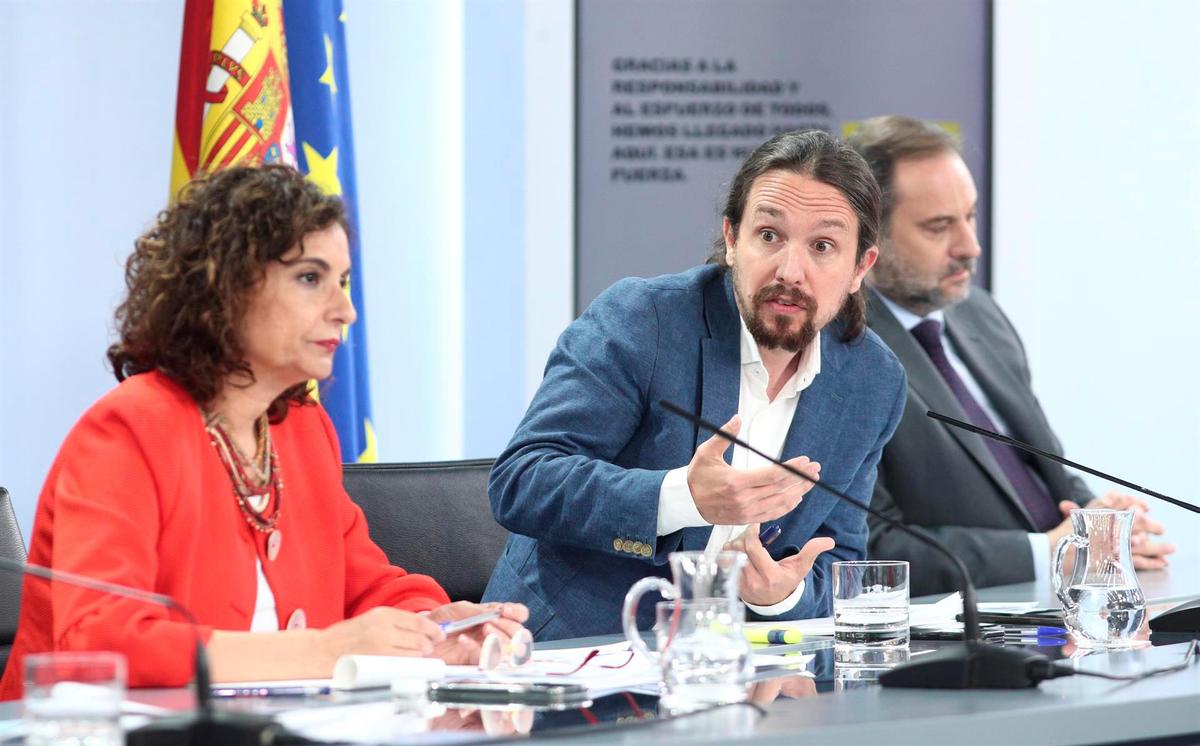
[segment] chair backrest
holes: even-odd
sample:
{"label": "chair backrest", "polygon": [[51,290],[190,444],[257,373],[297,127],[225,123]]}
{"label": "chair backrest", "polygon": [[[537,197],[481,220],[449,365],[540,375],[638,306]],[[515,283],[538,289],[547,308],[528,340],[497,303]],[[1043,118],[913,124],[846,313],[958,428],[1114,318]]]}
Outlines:
{"label": "chair backrest", "polygon": [[[18,626],[23,582],[23,576],[16,572],[0,570],[0,673],[4,670]],[[8,491],[0,486],[0,557],[23,563],[26,561],[26,548],[16,518]]]}
{"label": "chair backrest", "polygon": [[370,536],[386,554],[391,563],[412,572],[430,575],[442,585],[453,600],[479,601],[507,539],[508,532],[496,523],[491,511],[487,493],[488,479],[493,460],[460,461],[402,464],[345,464],[343,472],[344,486],[352,500],[361,507],[367,519]]}

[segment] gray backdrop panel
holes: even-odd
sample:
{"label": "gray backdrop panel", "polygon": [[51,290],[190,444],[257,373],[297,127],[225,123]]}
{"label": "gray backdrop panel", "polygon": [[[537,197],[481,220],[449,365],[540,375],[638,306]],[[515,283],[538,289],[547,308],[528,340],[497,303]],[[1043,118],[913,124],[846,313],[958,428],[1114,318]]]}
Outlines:
{"label": "gray backdrop panel", "polygon": [[846,123],[881,114],[899,113],[958,125],[968,164],[975,176],[980,195],[979,232],[982,241],[988,236],[990,112],[990,9],[986,0],[579,0],[577,18],[577,216],[576,309],[578,313],[617,278],[672,273],[703,262],[719,231],[721,198],[744,155],[776,131],[817,126],[840,136]]}

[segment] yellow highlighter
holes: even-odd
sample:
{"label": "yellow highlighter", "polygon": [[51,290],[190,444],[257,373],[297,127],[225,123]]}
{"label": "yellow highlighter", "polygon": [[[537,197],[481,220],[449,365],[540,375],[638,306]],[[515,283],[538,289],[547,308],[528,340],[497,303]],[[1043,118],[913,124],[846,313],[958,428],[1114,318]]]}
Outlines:
{"label": "yellow highlighter", "polygon": [[756,644],[794,644],[803,641],[803,635],[799,630],[783,628],[772,629],[758,628],[744,628],[745,638],[750,642]]}

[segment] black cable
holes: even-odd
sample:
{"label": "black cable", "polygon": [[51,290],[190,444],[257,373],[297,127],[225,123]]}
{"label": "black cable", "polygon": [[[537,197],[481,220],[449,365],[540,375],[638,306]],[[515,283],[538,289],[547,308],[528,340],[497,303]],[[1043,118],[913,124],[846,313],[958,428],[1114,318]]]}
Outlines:
{"label": "black cable", "polygon": [[1134,674],[1114,674],[1096,671],[1081,670],[1061,663],[1047,662],[1041,665],[1031,665],[1030,669],[1031,675],[1043,680],[1072,676],[1086,676],[1115,681],[1133,682],[1156,676],[1183,670],[1192,664],[1193,660],[1197,655],[1200,640],[1194,639],[1190,643],[1182,661],[1176,664]]}

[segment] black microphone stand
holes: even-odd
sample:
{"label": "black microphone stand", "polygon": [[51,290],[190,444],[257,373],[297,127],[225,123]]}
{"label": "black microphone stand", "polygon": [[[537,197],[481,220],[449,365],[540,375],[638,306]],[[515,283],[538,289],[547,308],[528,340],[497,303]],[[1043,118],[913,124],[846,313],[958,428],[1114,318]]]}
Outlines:
{"label": "black microphone stand", "polygon": [[[927,416],[951,426],[966,430],[1038,456],[1104,479],[1195,513],[1200,513],[1200,507],[1141,486],[1128,481],[1073,461],[1002,434],[929,410]],[[1181,604],[1154,617],[1149,623],[1150,630],[1157,632],[1200,635],[1200,598]]]}
{"label": "black microphone stand", "polygon": [[0,569],[6,570],[153,604],[175,611],[188,622],[195,636],[194,660],[195,666],[196,712],[160,719],[126,734],[126,746],[188,745],[193,746],[263,746],[268,744],[303,743],[309,742],[287,731],[269,717],[250,713],[218,710],[213,707],[211,697],[211,681],[205,644],[198,631],[199,623],[189,610],[169,596],[92,578],[75,573],[0,557]]}
{"label": "black microphone stand", "polygon": [[1053,664],[1048,657],[1034,652],[992,645],[983,641],[979,629],[979,616],[975,590],[968,571],[960,559],[939,541],[925,533],[905,525],[856,500],[837,489],[762,451],[697,415],[666,400],[659,400],[664,409],[749,451],[820,488],[891,526],[910,535],[949,559],[960,577],[963,608],[964,644],[947,647],[880,674],[879,683],[886,687],[946,689],[1017,689],[1034,687],[1041,681],[1055,676]]}

